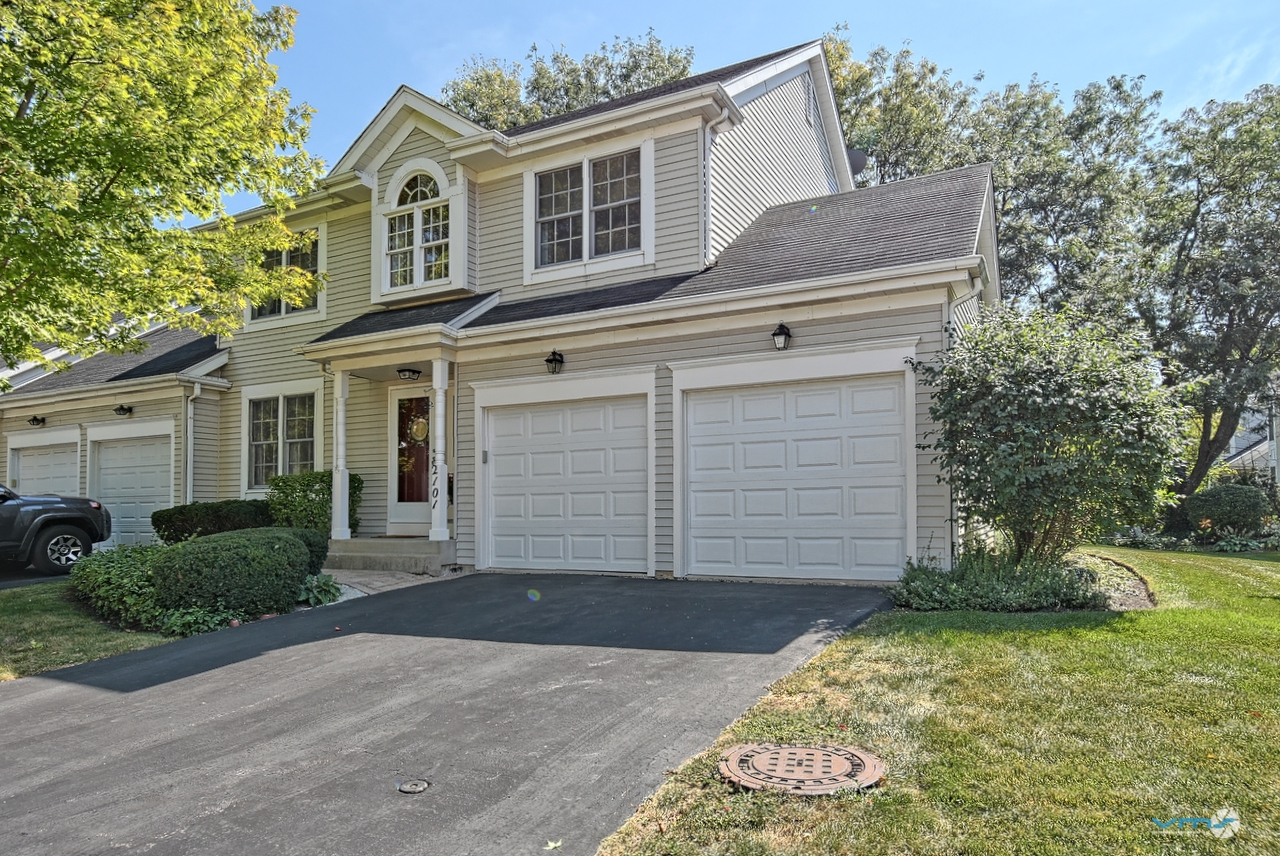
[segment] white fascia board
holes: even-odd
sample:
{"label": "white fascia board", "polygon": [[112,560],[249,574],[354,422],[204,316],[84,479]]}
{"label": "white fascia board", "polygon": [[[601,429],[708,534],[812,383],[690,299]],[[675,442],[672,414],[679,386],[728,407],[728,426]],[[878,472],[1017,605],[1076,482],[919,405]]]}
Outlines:
{"label": "white fascia board", "polygon": [[[798,66],[807,65],[811,58],[822,54],[822,41],[816,41],[803,46],[795,51],[766,65],[758,67],[724,84],[725,89],[739,104],[758,96],[750,94],[753,90],[777,76],[783,76],[782,82],[796,75],[787,73]],[[765,86],[761,93],[772,87]]]}
{"label": "white fascia board", "polygon": [[180,376],[203,379],[209,373],[225,366],[229,360],[230,349],[222,349],[209,358],[177,374]]}
{"label": "white fascia board", "polygon": [[477,161],[476,169],[481,173],[493,166],[482,163],[486,156],[498,155],[502,159],[520,159],[534,156],[564,145],[579,145],[589,139],[618,134],[641,127],[655,127],[683,117],[692,109],[698,109],[708,119],[717,118],[725,109],[729,111],[728,122],[734,126],[742,121],[742,115],[733,99],[720,83],[716,83],[644,101],[630,106],[585,117],[512,138],[493,131],[445,143],[454,160],[469,165],[468,161]]}
{"label": "white fascia board", "polygon": [[[954,273],[973,274],[981,270],[982,256],[971,256],[958,259],[916,264],[855,274],[702,294],[565,315],[519,321],[472,330],[457,331],[458,346],[465,349],[468,342],[479,342],[495,338],[508,340],[521,332],[547,336],[549,324],[559,324],[561,332],[570,332],[564,328],[599,330],[608,319],[618,319],[623,326],[682,318],[701,307],[712,311],[750,309],[756,304],[775,305],[780,297],[790,297],[799,302],[846,297],[851,298],[894,290],[942,287]],[[814,294],[825,291],[830,294]]]}
{"label": "white fascia board", "polygon": [[231,382],[220,378],[192,377],[181,374],[169,374],[132,381],[99,384],[78,388],[54,390],[42,393],[12,394],[0,398],[0,413],[21,408],[25,410],[45,406],[51,403],[62,404],[74,403],[78,405],[95,399],[114,400],[126,395],[147,400],[178,394],[182,387],[196,383],[220,389],[230,389]]}
{"label": "white fascia board", "polygon": [[468,137],[487,131],[483,127],[453,111],[431,98],[405,85],[401,85],[336,163],[328,175],[333,176],[354,169],[360,158],[388,125],[394,120],[401,109],[406,106],[420,113],[462,137]]}
{"label": "white fascia board", "polygon": [[459,331],[441,322],[386,331],[381,331],[304,345],[298,350],[306,360],[320,362],[345,356],[347,352],[354,350],[360,353],[365,353],[361,346],[376,344],[384,346],[379,350],[393,350],[397,347],[426,344],[451,346]]}

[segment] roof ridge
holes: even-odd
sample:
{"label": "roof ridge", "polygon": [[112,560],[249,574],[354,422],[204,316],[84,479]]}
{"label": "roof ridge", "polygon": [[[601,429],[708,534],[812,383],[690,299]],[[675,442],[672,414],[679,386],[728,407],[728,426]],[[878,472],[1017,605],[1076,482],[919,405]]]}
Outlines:
{"label": "roof ridge", "polygon": [[719,82],[721,78],[730,80],[739,77],[760,66],[820,43],[822,39],[816,39],[773,52],[722,66],[602,102],[502,130],[505,136],[516,136],[543,128],[565,123],[582,116],[608,112],[630,104],[640,103],[663,94],[695,88],[705,82]]}

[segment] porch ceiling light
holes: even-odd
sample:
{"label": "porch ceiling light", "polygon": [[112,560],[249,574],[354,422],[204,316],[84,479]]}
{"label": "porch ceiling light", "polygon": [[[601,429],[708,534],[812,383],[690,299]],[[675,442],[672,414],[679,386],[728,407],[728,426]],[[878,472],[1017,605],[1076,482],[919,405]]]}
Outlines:
{"label": "porch ceiling light", "polygon": [[37,427],[45,425],[46,419],[43,417],[33,415],[30,419],[27,420],[28,424],[33,427]]}
{"label": "porch ceiling light", "polygon": [[772,333],[773,342],[776,350],[781,351],[787,350],[792,336],[790,329],[785,324],[780,322]]}
{"label": "porch ceiling light", "polygon": [[122,405],[118,405],[113,409],[113,413],[118,416],[128,416],[133,412],[133,408],[130,406]]}
{"label": "porch ceiling light", "polygon": [[545,360],[548,372],[553,375],[560,373],[564,363],[564,356],[554,349]]}
{"label": "porch ceiling light", "polygon": [[417,381],[422,373],[420,370],[409,368],[398,368],[397,373],[400,380],[409,381]]}

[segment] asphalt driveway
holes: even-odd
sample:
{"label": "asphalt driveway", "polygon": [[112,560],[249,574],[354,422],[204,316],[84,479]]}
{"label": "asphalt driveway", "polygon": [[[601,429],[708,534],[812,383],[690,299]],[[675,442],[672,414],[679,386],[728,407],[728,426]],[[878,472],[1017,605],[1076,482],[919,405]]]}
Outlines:
{"label": "asphalt driveway", "polygon": [[[887,603],[874,588],[642,580],[594,576],[481,574],[379,594],[0,685],[0,854],[241,854],[507,856],[542,853],[548,841],[563,841],[557,853],[589,855],[662,782],[663,773],[704,748],[775,680],[805,661],[842,630]],[[423,795],[402,795],[397,784],[414,778],[432,783]]]}

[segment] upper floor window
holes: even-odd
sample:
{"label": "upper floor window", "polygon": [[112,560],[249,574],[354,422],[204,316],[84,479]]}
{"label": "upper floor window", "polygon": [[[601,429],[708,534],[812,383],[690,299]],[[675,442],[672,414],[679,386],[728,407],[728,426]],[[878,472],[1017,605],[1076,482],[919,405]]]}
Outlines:
{"label": "upper floor window", "polygon": [[449,278],[449,203],[441,197],[437,180],[429,174],[417,174],[407,180],[398,194],[396,208],[387,215],[387,268],[390,288],[404,288]]}
{"label": "upper floor window", "polygon": [[[318,274],[318,263],[317,242],[314,238],[285,251],[266,251],[263,268],[267,270],[291,266],[299,268],[313,275]],[[317,309],[317,295],[313,294],[305,304],[299,305],[289,304],[276,298],[263,305],[253,307],[249,315],[252,320],[282,316],[291,313]]]}
{"label": "upper floor window", "polygon": [[591,257],[595,258],[641,248],[641,164],[640,149],[612,156],[590,160],[585,163],[536,175],[536,211],[537,263],[539,267],[584,260],[584,242],[589,235]]}

